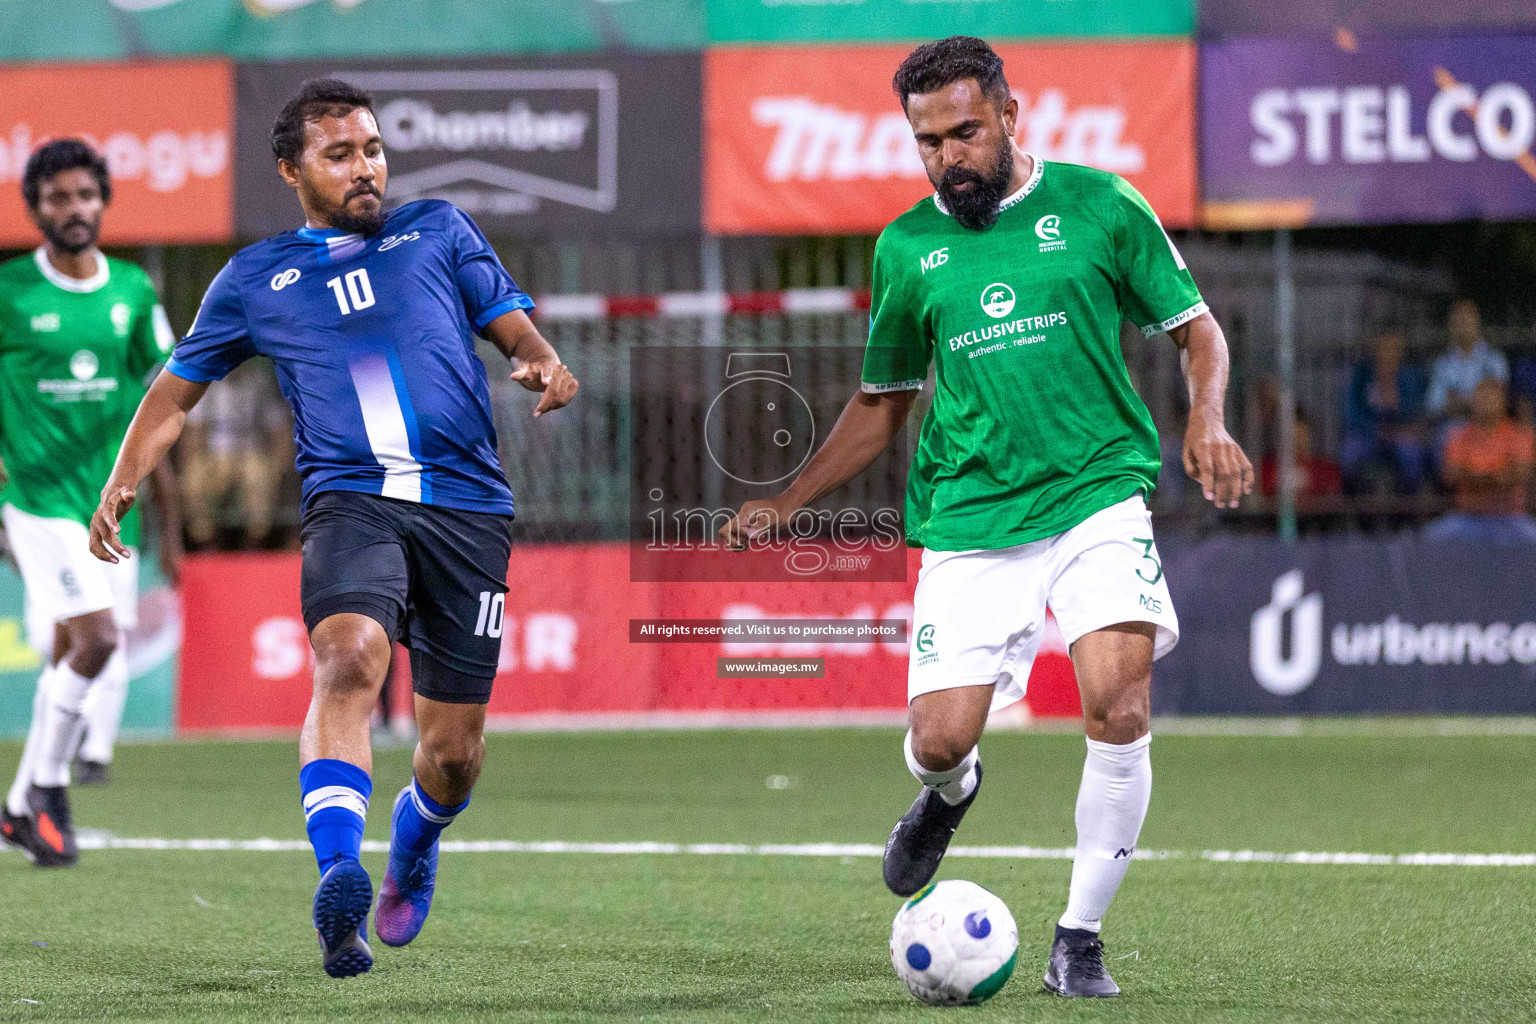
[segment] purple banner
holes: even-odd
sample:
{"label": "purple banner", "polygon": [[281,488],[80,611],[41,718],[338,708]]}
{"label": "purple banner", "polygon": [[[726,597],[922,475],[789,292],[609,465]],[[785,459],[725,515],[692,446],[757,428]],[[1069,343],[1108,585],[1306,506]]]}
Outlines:
{"label": "purple banner", "polygon": [[1201,46],[1201,171],[1205,223],[1215,228],[1522,219],[1536,216],[1536,35],[1473,35],[1432,38],[1361,36],[1341,31],[1332,39],[1271,38],[1235,40]]}

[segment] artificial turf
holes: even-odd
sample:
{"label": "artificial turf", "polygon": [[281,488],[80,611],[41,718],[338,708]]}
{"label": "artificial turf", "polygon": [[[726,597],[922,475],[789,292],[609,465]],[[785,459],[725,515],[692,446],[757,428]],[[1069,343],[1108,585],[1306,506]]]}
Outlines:
{"label": "artificial turf", "polygon": [[[913,1002],[890,968],[886,936],[899,901],[882,888],[877,857],[444,853],[433,917],[410,948],[374,947],[379,961],[368,976],[337,982],[322,975],[307,912],[317,873],[307,853],[87,850],[77,870],[41,872],[14,855],[0,855],[0,1020],[415,1021],[878,1021],[890,1019],[1189,1021],[1530,1021],[1536,1013],[1536,868],[1215,863],[1193,858],[1137,861],[1105,926],[1109,965],[1126,994],[1112,1003],[1076,1004],[1038,993],[1039,972],[1071,869],[1067,860],[949,859],[940,877],[969,877],[1001,894],[1021,926],[1020,970],[1000,995],[979,1009],[937,1010]],[[878,844],[914,794],[894,730],[517,734],[491,738],[485,775],[451,839]],[[1153,745],[1156,779],[1143,850],[1215,850],[1532,853],[1536,780],[1529,736],[1307,736],[1303,737],[1158,736]],[[110,789],[76,791],[77,823],[124,837],[302,839],[293,743],[182,743],[121,748]],[[998,734],[985,740],[986,786],[956,843],[1069,847],[1083,740],[1068,735]],[[409,773],[406,751],[380,752],[369,838],[386,839],[387,804]],[[377,881],[384,855],[364,855]],[[19,752],[0,745],[0,766]]]}

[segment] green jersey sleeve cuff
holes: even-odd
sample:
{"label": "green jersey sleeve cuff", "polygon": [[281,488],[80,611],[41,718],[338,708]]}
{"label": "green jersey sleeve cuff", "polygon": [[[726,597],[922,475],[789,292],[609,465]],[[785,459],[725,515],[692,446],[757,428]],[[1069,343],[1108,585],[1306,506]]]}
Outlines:
{"label": "green jersey sleeve cuff", "polygon": [[1140,328],[1145,337],[1151,337],[1160,332],[1169,331],[1209,311],[1207,303],[1202,300],[1182,312],[1159,323],[1141,326]]}
{"label": "green jersey sleeve cuff", "polygon": [[925,381],[921,379],[904,381],[879,383],[865,381],[861,383],[861,392],[872,394],[903,390],[921,390]]}

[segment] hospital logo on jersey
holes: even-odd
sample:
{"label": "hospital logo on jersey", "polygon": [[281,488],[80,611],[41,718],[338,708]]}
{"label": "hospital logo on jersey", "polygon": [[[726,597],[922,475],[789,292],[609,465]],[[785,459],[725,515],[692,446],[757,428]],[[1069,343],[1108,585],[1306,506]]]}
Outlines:
{"label": "hospital logo on jersey", "polygon": [[916,666],[920,667],[937,662],[939,655],[934,644],[935,627],[931,624],[925,624],[918,631],[914,645],[917,656]]}
{"label": "hospital logo on jersey", "polygon": [[988,286],[983,292],[981,298],[981,305],[984,311],[991,317],[995,319],[1001,319],[1009,315],[1016,306],[1016,297],[1012,288],[1005,283],[995,283]]}
{"label": "hospital logo on jersey", "polygon": [[109,314],[116,336],[123,337],[128,336],[132,315],[131,308],[125,303],[119,302],[113,304],[110,309]]}
{"label": "hospital logo on jersey", "polygon": [[46,313],[33,316],[30,320],[31,330],[36,333],[50,333],[59,331],[61,327],[61,318],[59,313]]}
{"label": "hospital logo on jersey", "polygon": [[1039,246],[1039,252],[1048,252],[1066,248],[1066,242],[1061,239],[1061,217],[1052,214],[1041,217],[1036,223],[1034,229],[1037,237],[1041,239]]}
{"label": "hospital logo on jersey", "polygon": [[92,380],[97,374],[99,367],[99,361],[96,355],[89,350],[81,349],[72,356],[69,364],[71,373],[75,380],[83,382]]}

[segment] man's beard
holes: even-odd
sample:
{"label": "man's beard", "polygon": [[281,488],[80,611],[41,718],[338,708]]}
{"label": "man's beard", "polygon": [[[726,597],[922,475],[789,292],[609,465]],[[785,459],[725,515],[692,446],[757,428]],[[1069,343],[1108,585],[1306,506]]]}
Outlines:
{"label": "man's beard", "polygon": [[[88,250],[96,244],[99,233],[99,223],[92,224],[82,219],[74,218],[61,225],[39,224],[40,229],[51,246],[70,255],[77,255]],[[70,241],[65,234],[68,229],[77,226],[82,226],[87,229],[84,242]]]}
{"label": "man's beard", "polygon": [[[383,204],[383,195],[377,191],[369,189],[353,189],[344,200],[340,208],[331,215],[330,222],[333,228],[349,233],[355,233],[366,237],[370,237],[380,232],[384,226],[386,215]],[[355,213],[350,211],[348,205],[352,199],[361,195],[373,195],[378,197],[380,201],[377,209],[364,213]]]}
{"label": "man's beard", "polygon": [[[1006,198],[1013,174],[1015,162],[1011,145],[1005,142],[1001,148],[994,172],[989,177],[965,168],[949,167],[935,186],[945,207],[962,226],[972,230],[984,230],[991,227],[999,217],[1002,199]],[[972,187],[964,191],[957,191],[956,186],[962,183],[974,183]]]}

